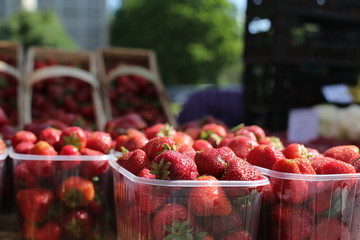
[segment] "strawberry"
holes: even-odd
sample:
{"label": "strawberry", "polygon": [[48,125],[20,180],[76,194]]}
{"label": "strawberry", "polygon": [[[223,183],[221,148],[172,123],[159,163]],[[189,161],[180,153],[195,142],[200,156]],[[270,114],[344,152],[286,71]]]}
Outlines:
{"label": "strawberry", "polygon": [[57,153],[55,149],[48,143],[44,141],[37,141],[39,142],[35,143],[34,147],[29,150],[28,153],[28,154],[39,155],[57,155]]}
{"label": "strawberry", "polygon": [[231,159],[228,163],[228,165],[225,170],[224,174],[221,180],[231,180],[246,181],[261,180],[265,178],[261,172],[253,166],[244,160],[237,157]]}
{"label": "strawberry", "polygon": [[191,237],[193,233],[193,227],[195,223],[195,219],[194,217],[185,206],[177,204],[167,204],[158,211],[155,215],[153,219],[152,226],[153,232],[156,240],[169,239],[176,239],[174,238],[183,239],[192,239]]}
{"label": "strawberry", "polygon": [[319,215],[330,209],[329,208],[331,207],[332,199],[330,196],[332,196],[332,192],[330,190],[326,190],[320,193],[315,193],[314,195],[315,197],[310,200],[312,201],[307,202],[308,209],[314,213],[319,214]]}
{"label": "strawberry", "polygon": [[354,167],[350,164],[330,157],[318,157],[320,158],[315,158],[311,160],[311,163],[317,174],[347,174],[356,173],[356,171]]}
{"label": "strawberry", "polygon": [[191,158],[191,159],[195,159],[196,151],[190,146],[186,144],[183,144],[178,147],[177,151]]}
{"label": "strawberry", "polygon": [[58,190],[58,194],[59,198],[67,207],[71,208],[84,207],[88,206],[95,196],[95,192],[93,183],[86,179],[82,178],[78,176],[73,176],[75,177],[70,177],[63,181],[60,186]]}
{"label": "strawberry", "polygon": [[156,179],[156,175],[150,173],[151,170],[146,168],[142,169],[138,174],[139,178],[140,177],[151,179]]}
{"label": "strawberry", "polygon": [[186,180],[193,180],[199,176],[195,162],[187,156],[175,151],[168,150],[155,157],[152,161],[151,168],[152,168],[151,173],[157,176],[157,179]]}
{"label": "strawberry", "polygon": [[17,206],[18,206],[20,213],[24,220],[30,222],[34,223],[38,223],[44,221],[48,215],[51,207],[55,199],[54,194],[50,191],[45,189],[35,188],[19,190],[16,195]]}
{"label": "strawberry", "polygon": [[129,152],[119,157],[117,163],[124,168],[135,175],[137,175],[145,168],[150,168],[150,161],[147,157],[144,151],[140,149],[138,149],[131,152]]}
{"label": "strawberry", "polygon": [[283,149],[282,152],[286,158],[290,159],[299,158],[308,158],[308,154],[307,149],[303,144],[295,143],[291,143],[293,144],[290,144]]}
{"label": "strawberry", "polygon": [[223,240],[232,240],[236,239],[247,240],[252,240],[251,234],[244,230],[237,230],[226,234],[220,239]]}
{"label": "strawberry", "polygon": [[203,139],[197,139],[196,141],[195,139],[193,146],[192,146],[195,151],[201,151],[209,148],[213,148],[212,144],[208,141]]}
{"label": "strawberry", "polygon": [[317,224],[310,237],[310,240],[335,240],[346,239],[350,239],[351,235],[350,230],[335,218],[322,218]]}
{"label": "strawberry", "polygon": [[197,216],[226,216],[230,214],[232,210],[231,204],[224,191],[221,187],[218,187],[218,181],[215,177],[208,175],[202,175],[195,180],[200,181],[209,181],[208,187],[194,187],[190,189],[188,196],[188,205],[191,211]]}
{"label": "strawberry", "polygon": [[234,133],[237,135],[239,135],[239,132],[244,131],[244,130],[252,132],[256,137],[257,141],[258,141],[266,137],[266,135],[264,129],[257,125],[243,126],[239,125],[240,128]]}
{"label": "strawberry", "polygon": [[217,178],[220,178],[224,172],[226,165],[232,158],[236,157],[234,153],[230,148],[226,147],[223,147],[219,148],[212,148],[206,149],[200,152],[197,152],[195,156],[195,162],[200,175],[202,175],[206,174],[211,175]]}
{"label": "strawberry", "polygon": [[210,123],[202,126],[200,132],[200,138],[203,139],[207,140],[214,146],[219,144],[223,138],[225,138],[227,134],[227,131],[225,127],[221,125],[214,123]]}
{"label": "strawberry", "polygon": [[86,134],[82,128],[75,126],[72,127],[70,127],[63,130],[61,135],[60,138],[59,143],[61,147],[67,145],[73,145],[79,148],[85,147],[87,141]]}
{"label": "strawberry", "polygon": [[126,150],[131,151],[142,148],[148,141],[148,140],[144,133],[141,132],[135,129],[128,129],[126,135],[121,135],[116,138],[115,150],[117,151],[121,151],[123,146]]}
{"label": "strawberry", "polygon": [[48,142],[51,145],[56,149],[58,148],[58,145],[62,131],[58,129],[52,128],[46,128],[40,132],[39,139],[40,140]]}
{"label": "strawberry", "polygon": [[3,141],[0,137],[0,154],[4,153],[6,149],[6,145],[4,141],[4,139]]}
{"label": "strawberry", "polygon": [[108,154],[112,147],[112,140],[110,134],[104,132],[96,131],[91,134],[90,138],[88,138],[86,143],[86,147],[91,149],[96,150],[105,154]]}
{"label": "strawberry", "polygon": [[37,138],[35,134],[29,131],[24,130],[16,132],[14,136],[12,137],[11,142],[13,148],[18,144],[21,142],[30,142],[35,143],[37,140]]}
{"label": "strawberry", "polygon": [[149,140],[156,137],[167,137],[172,138],[176,135],[176,131],[173,127],[168,124],[165,124],[159,123],[145,129],[144,133]]}
{"label": "strawberry", "polygon": [[228,147],[233,150],[233,151],[237,157],[244,159],[246,159],[246,158],[249,153],[254,147],[258,145],[259,144],[255,141],[247,137],[243,136],[236,136],[227,144],[227,148]]}
{"label": "strawberry", "polygon": [[[109,162],[106,160],[88,160],[82,162],[81,167],[80,173],[83,177],[88,179],[92,178],[96,176],[99,176],[103,174],[108,170]],[[98,151],[86,148],[83,148],[79,150],[82,155],[95,156],[103,155],[104,154]]]}
{"label": "strawberry", "polygon": [[61,235],[60,229],[59,225],[55,222],[49,222],[45,224],[40,228],[39,228],[36,234],[36,240],[59,240]]}
{"label": "strawberry", "polygon": [[62,232],[65,238],[74,239],[87,239],[91,231],[93,223],[92,219],[89,213],[84,210],[75,210],[66,213],[62,220],[61,227],[62,225]]}
{"label": "strawberry", "polygon": [[275,239],[290,240],[299,240],[306,239],[310,236],[312,229],[312,213],[305,208],[296,206],[295,207],[282,204],[278,204],[274,209],[272,213],[272,218],[275,226],[273,228],[273,234],[275,235]]}
{"label": "strawberry", "polygon": [[177,131],[175,135],[172,138],[178,146],[185,145],[187,145],[191,147],[193,145],[194,141],[192,137],[184,132],[178,131]]}
{"label": "strawberry", "polygon": [[167,200],[169,196],[169,192],[161,188],[157,188],[153,186],[139,185],[139,190],[136,194],[136,199],[139,204],[139,207],[142,213],[151,214],[155,212],[160,208],[165,205]]}
{"label": "strawberry", "polygon": [[150,139],[148,143],[147,142],[143,148],[143,149],[147,155],[150,160],[154,159],[155,157],[165,151],[170,150],[174,150],[176,149],[176,145],[175,141],[168,137],[156,137],[151,139]]}
{"label": "strawberry", "polygon": [[272,169],[274,164],[279,160],[285,158],[282,152],[274,146],[272,145],[259,145],[255,147],[254,147],[249,153],[246,159],[247,161],[253,165],[269,169]]}
{"label": "strawberry", "polygon": [[274,164],[273,169],[275,171],[290,173],[303,174],[316,174],[316,173],[312,166],[310,161],[307,158],[303,157],[301,158],[289,159],[283,158],[285,159],[281,159]]}
{"label": "strawberry", "polygon": [[360,151],[358,147],[354,145],[344,145],[340,146],[336,146],[328,149],[324,152],[324,156],[333,158],[350,164],[356,160],[359,159]]}
{"label": "strawberry", "polygon": [[[75,146],[71,145],[66,145],[62,147],[59,154],[62,155],[69,155],[76,156],[81,155],[79,151]],[[76,167],[80,164],[81,160],[77,160],[74,159],[67,161],[61,161],[59,162],[60,166],[61,169],[66,170],[72,169]]]}
{"label": "strawberry", "polygon": [[[242,136],[247,137],[251,139],[256,142],[258,142],[256,135],[251,131],[248,130],[244,128],[242,128],[237,130],[233,133],[233,137],[236,136]],[[234,131],[233,129],[232,131]]]}
{"label": "strawberry", "polygon": [[33,174],[30,170],[29,165],[32,163],[24,161],[16,165],[14,172],[15,182],[16,180],[16,186],[19,188],[31,188],[35,186],[36,180],[35,176]]}
{"label": "strawberry", "polygon": [[21,154],[27,154],[31,148],[32,149],[35,145],[35,144],[31,142],[22,142],[18,144],[17,144],[14,149],[14,152]]}

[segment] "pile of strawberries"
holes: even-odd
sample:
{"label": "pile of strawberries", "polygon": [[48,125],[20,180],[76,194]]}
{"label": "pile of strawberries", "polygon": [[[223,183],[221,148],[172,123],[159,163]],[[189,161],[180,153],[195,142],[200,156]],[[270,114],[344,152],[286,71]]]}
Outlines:
{"label": "pile of strawberries", "polygon": [[38,136],[31,132],[24,130],[16,132],[12,139],[11,143],[15,153],[12,157],[14,161],[14,173],[16,189],[16,199],[20,220],[22,238],[27,239],[45,240],[54,239],[101,239],[104,229],[106,201],[108,186],[108,177],[109,159],[107,155],[112,147],[112,140],[109,134],[104,132],[88,132],[76,126],[61,130],[53,128],[43,129]]}
{"label": "pile of strawberries", "polygon": [[[258,220],[257,215],[262,188],[261,184],[250,187],[242,186],[240,182],[232,187],[222,185],[224,181],[261,181],[265,179],[261,172],[242,158],[251,148],[251,144],[258,144],[256,133],[263,130],[255,126],[245,126],[240,130],[229,132],[224,126],[213,123],[201,125],[190,125],[182,131],[177,131],[165,124],[157,124],[147,128],[143,131],[132,129],[127,130],[126,134],[120,135],[115,142],[115,149],[123,154],[118,158],[117,163],[136,176],[151,179],[176,180],[194,180],[194,186],[184,187],[180,185],[166,186],[139,183],[128,186],[124,177],[115,181],[115,196],[118,214],[118,232],[122,238],[129,239],[255,239],[252,229]],[[196,186],[198,181],[204,181],[204,185]],[[241,147],[240,143],[249,142],[246,146]]]}
{"label": "pile of strawberries", "polygon": [[[76,78],[64,76],[64,77],[51,78],[38,82],[33,85],[32,106],[32,117],[35,122],[45,122],[50,119],[56,119],[62,122],[68,126],[79,126],[88,129],[95,129],[95,116],[94,105],[92,97],[92,86],[88,83]],[[54,59],[48,59],[46,60],[35,60],[34,69],[37,70],[45,67],[59,65]],[[86,69],[86,65],[82,67],[80,63],[73,63],[69,62],[68,66],[76,67]]]}

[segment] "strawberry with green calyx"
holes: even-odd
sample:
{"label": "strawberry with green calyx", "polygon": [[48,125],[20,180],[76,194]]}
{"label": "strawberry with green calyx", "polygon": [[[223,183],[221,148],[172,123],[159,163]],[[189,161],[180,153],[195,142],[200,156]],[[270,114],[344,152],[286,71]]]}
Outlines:
{"label": "strawberry with green calyx", "polygon": [[66,129],[62,131],[62,133],[60,137],[59,143],[61,147],[67,145],[73,145],[78,148],[82,148],[86,146],[87,139],[85,131],[79,127],[75,126],[67,128]]}
{"label": "strawberry with green calyx", "polygon": [[143,149],[150,160],[154,159],[155,157],[163,152],[168,150],[172,150],[175,151],[176,149],[176,144],[174,140],[168,137],[156,137],[154,138],[149,140],[149,142],[147,142],[143,148]]}
{"label": "strawberry with green calyx", "polygon": [[199,216],[226,216],[230,214],[232,210],[232,206],[224,191],[221,187],[218,187],[218,181],[215,177],[208,175],[202,175],[195,180],[200,181],[209,181],[209,185],[206,187],[195,187],[190,189],[188,196],[188,204],[189,208],[194,215]]}
{"label": "strawberry with green calyx", "polygon": [[11,140],[11,144],[13,148],[18,144],[21,142],[30,142],[35,143],[37,140],[37,138],[35,134],[29,131],[23,130],[19,131],[17,131],[14,136],[13,136]]}
{"label": "strawberry with green calyx", "polygon": [[137,176],[139,172],[145,168],[150,168],[151,161],[150,163],[150,161],[143,150],[139,149],[126,153],[124,155],[120,156],[117,162],[120,166],[124,167],[127,170]]}
{"label": "strawberry with green calyx", "polygon": [[310,158],[307,149],[303,144],[295,143],[291,143],[282,150],[282,152],[286,158],[290,159],[301,158]]}
{"label": "strawberry with green calyx", "polygon": [[189,211],[185,206],[177,204],[167,204],[154,215],[152,226],[154,236],[156,240],[171,239],[192,239],[192,236],[195,222],[195,218]]}
{"label": "strawberry with green calyx", "polygon": [[127,129],[126,134],[118,136],[115,141],[115,150],[117,151],[121,151],[122,146],[130,151],[131,151],[142,148],[148,142],[148,138],[145,135],[145,134],[135,129]]}
{"label": "strawberry with green calyx", "polygon": [[196,141],[195,139],[193,146],[192,146],[195,151],[201,151],[209,148],[213,148],[212,144],[208,141],[203,139],[197,139]]}
{"label": "strawberry with green calyx", "polygon": [[157,179],[172,180],[192,180],[196,179],[199,175],[198,170],[197,172],[197,167],[193,159],[192,159],[187,156],[175,151],[168,150],[155,157],[152,161],[151,166],[151,171],[149,172],[157,176]]}
{"label": "strawberry with green calyx", "polygon": [[87,139],[86,146],[86,147],[91,149],[99,151],[105,154],[108,154],[112,147],[112,140],[110,134],[108,133],[103,132],[99,131],[96,131],[91,134],[91,136]]}
{"label": "strawberry with green calyx", "polygon": [[139,172],[137,176],[150,179],[156,179],[156,175],[150,173],[151,170],[146,168],[145,168]]}
{"label": "strawberry with green calyx", "polygon": [[223,174],[225,170],[226,166],[226,164],[233,158],[237,156],[234,153],[230,148],[226,147],[223,147],[219,148],[212,148],[206,149],[200,152],[197,152],[195,156],[195,162],[197,166],[198,171],[200,175],[204,175],[205,174],[214,176],[218,178],[220,178]]}
{"label": "strawberry with green calyx", "polygon": [[59,225],[55,222],[49,222],[45,224],[40,228],[39,228],[36,234],[36,240],[59,240],[61,235],[61,230]]}
{"label": "strawberry with green calyx", "polygon": [[171,138],[175,136],[176,134],[176,130],[169,124],[167,124],[159,123],[145,129],[144,132],[146,136],[149,140],[156,137],[167,137]]}
{"label": "strawberry with green calyx", "polygon": [[224,235],[221,239],[222,240],[233,240],[237,239],[246,240],[252,240],[250,233],[244,230],[234,230],[236,231],[232,231]]}
{"label": "strawberry with green calyx", "polygon": [[49,211],[55,199],[54,194],[50,191],[45,189],[37,188],[33,188],[29,189],[24,189],[17,192],[16,197],[17,205],[19,209],[21,215],[24,221],[35,223],[41,222],[45,220],[49,214]]}
{"label": "strawberry with green calyx", "polygon": [[227,133],[227,130],[221,125],[213,123],[209,123],[211,124],[206,124],[203,126],[202,127],[200,131],[200,138],[208,141],[214,146],[218,146],[216,145],[220,144],[221,140],[226,137]]}
{"label": "strawberry with green calyx", "polygon": [[60,138],[62,131],[58,129],[53,128],[49,127],[51,128],[47,128],[41,131],[39,136],[39,140],[45,141],[49,143],[51,145],[56,149],[58,149],[59,146],[58,146]]}
{"label": "strawberry with green calyx", "polygon": [[268,136],[264,138],[263,138],[258,141],[259,145],[272,145],[274,146],[281,151],[284,149],[284,146],[280,138],[279,138],[275,136]]}
{"label": "strawberry with green calyx", "polygon": [[230,149],[232,149],[236,156],[243,159],[247,159],[246,158],[249,153],[254,147],[258,146],[258,143],[250,138],[243,136],[237,136],[233,138],[232,138],[227,145]]}
{"label": "strawberry with green calyx", "polygon": [[83,210],[75,210],[70,212],[69,212],[63,217],[61,227],[62,225],[62,232],[64,236],[65,237],[71,239],[87,239],[91,232],[91,230],[93,226],[93,222],[91,217],[89,213]]}
{"label": "strawberry with green calyx", "polygon": [[360,158],[360,152],[359,147],[358,147],[354,145],[344,145],[340,146],[335,146],[328,149],[324,152],[324,156],[333,158],[350,164]]}
{"label": "strawberry with green calyx", "polygon": [[58,190],[58,194],[59,198],[67,207],[72,208],[84,207],[88,206],[95,196],[95,191],[94,186],[92,182],[86,179],[76,176],[70,177],[63,181]]}
{"label": "strawberry with green calyx", "polygon": [[272,145],[258,145],[251,150],[247,156],[246,160],[251,164],[257,166],[265,168],[272,170],[273,169],[273,165],[279,160],[285,158],[283,154],[279,149]]}
{"label": "strawberry with green calyx", "polygon": [[[73,156],[77,156],[81,155],[77,147],[76,147],[72,145],[66,145],[62,147],[59,154],[62,155]],[[78,166],[81,162],[81,160],[77,160],[74,159],[67,161],[61,161],[59,162],[60,166],[61,169],[66,170],[73,169]]]}

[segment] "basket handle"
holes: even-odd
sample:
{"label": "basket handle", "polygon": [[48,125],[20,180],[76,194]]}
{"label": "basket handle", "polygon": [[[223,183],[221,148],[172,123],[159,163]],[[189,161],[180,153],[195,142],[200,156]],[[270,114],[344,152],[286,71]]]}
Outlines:
{"label": "basket handle", "polygon": [[18,80],[20,79],[20,73],[17,69],[10,65],[5,62],[1,61],[0,62],[0,72],[4,72],[8,74],[13,76],[14,77]]}

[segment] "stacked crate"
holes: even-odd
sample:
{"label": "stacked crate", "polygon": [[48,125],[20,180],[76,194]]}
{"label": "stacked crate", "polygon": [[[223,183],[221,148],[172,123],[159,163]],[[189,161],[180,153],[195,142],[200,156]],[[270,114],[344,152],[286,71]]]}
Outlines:
{"label": "stacked crate", "polygon": [[[298,0],[294,1],[280,0],[272,1],[248,0],[246,16],[245,51],[244,57],[245,63],[244,79],[246,116],[247,121],[264,126],[273,130],[286,130],[288,111],[293,108],[309,107],[324,102],[321,88],[325,85],[344,83],[351,85],[356,84],[360,71],[360,47],[358,43],[360,39],[360,2],[355,0],[342,1],[338,0]],[[264,29],[264,24],[270,25],[269,29]]]}

